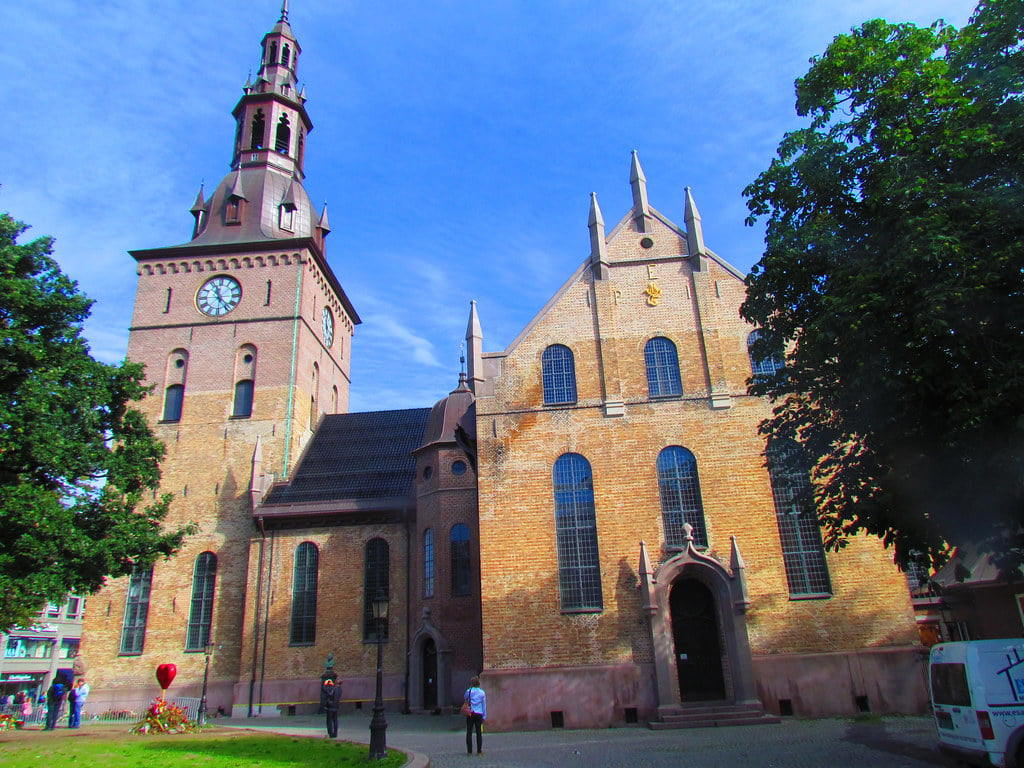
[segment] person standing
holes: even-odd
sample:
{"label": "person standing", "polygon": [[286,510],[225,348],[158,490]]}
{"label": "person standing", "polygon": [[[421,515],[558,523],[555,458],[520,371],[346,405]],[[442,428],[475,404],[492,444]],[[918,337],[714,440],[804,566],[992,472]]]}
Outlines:
{"label": "person standing", "polygon": [[466,718],[466,739],[467,753],[472,755],[472,734],[475,729],[476,736],[476,750],[478,755],[482,755],[482,725],[486,717],[486,694],[480,686],[480,681],[478,677],[473,677],[470,681],[470,687],[464,692],[464,711],[467,711]]}
{"label": "person standing", "polygon": [[47,691],[45,700],[46,704],[46,716],[44,730],[53,730],[56,726],[57,721],[61,704],[65,695],[65,685],[62,677],[56,677]]}
{"label": "person standing", "polygon": [[76,682],[74,686],[69,693],[69,728],[80,728],[81,714],[86,703],[90,691],[90,687],[84,678],[80,678]]}
{"label": "person standing", "polygon": [[324,677],[321,684],[321,707],[326,715],[326,722],[327,734],[329,738],[336,738],[338,729],[338,715],[341,693],[341,685],[337,683],[333,677]]}

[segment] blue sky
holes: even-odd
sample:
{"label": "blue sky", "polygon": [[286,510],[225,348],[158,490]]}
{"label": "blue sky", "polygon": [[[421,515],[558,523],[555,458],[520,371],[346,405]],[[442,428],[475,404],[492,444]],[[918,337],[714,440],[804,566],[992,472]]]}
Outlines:
{"label": "blue sky", "polygon": [[[351,410],[425,406],[454,387],[470,299],[478,300],[486,352],[504,348],[588,253],[588,193],[597,192],[609,227],[629,208],[629,150],[638,149],[654,207],[681,223],[684,185],[694,188],[708,246],[745,272],[760,258],[762,229],[744,227],[743,187],[766,167],[783,132],[799,125],[793,109],[793,82],[834,36],[872,17],[926,24],[940,17],[958,26],[967,22],[974,0],[692,0],[688,2],[452,0],[375,3],[350,0],[292,0],[290,20],[303,49],[298,79],[306,85],[314,128],[307,145],[307,189],[316,204],[328,200],[333,231],[328,241],[328,259],[365,322],[356,329]],[[201,180],[210,188],[227,172],[234,127],[230,113],[259,57],[259,40],[278,18],[279,0],[107,0],[16,0],[5,8],[5,41],[0,58],[6,76],[0,208],[33,226],[29,233],[54,235],[59,263],[96,302],[87,331],[95,356],[113,362],[124,356],[136,277],[127,250],[183,243],[191,233],[189,209]]]}

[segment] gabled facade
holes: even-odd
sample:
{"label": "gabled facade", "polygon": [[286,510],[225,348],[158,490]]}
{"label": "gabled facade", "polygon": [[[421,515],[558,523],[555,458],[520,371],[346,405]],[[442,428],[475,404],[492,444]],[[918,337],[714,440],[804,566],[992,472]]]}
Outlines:
{"label": "gabled facade", "polygon": [[495,694],[489,710],[492,726],[543,727],[555,711],[567,726],[608,725],[632,717],[663,719],[686,705],[706,700],[800,714],[853,712],[864,695],[873,709],[915,709],[921,692],[905,682],[920,679],[914,624],[903,579],[877,540],[857,538],[839,555],[823,554],[817,524],[791,502],[803,479],[769,472],[758,424],[770,414],[768,403],[745,392],[753,368],[767,363],[747,354],[752,328],[738,314],[744,295],[743,276],[704,244],[702,220],[688,188],[684,200],[684,229],[648,204],[644,172],[634,152],[631,174],[634,206],[607,235],[595,196],[590,215],[591,254],[505,351],[483,355],[483,380],[477,390],[477,418],[485,677]]}
{"label": "gabled facade", "polygon": [[[810,715],[919,710],[925,706],[920,647],[904,579],[877,540],[856,539],[839,555],[823,553],[817,521],[801,504],[809,476],[787,460],[791,446],[766,446],[757,429],[770,406],[745,392],[748,378],[782,364],[780,356],[752,360],[747,347],[755,330],[739,317],[743,276],[705,244],[701,217],[687,188],[680,227],[649,203],[644,171],[635,152],[628,171],[634,205],[609,232],[594,195],[588,219],[590,254],[505,351],[487,353],[475,302],[467,325],[467,368],[455,389],[430,408],[347,414],[351,335],[359,318],[326,261],[327,211],[316,212],[303,188],[305,140],[312,126],[295,76],[301,51],[284,5],[279,21],[261,41],[261,68],[237,104],[231,170],[208,199],[201,190],[195,202],[192,240],[181,245],[133,252],[140,276],[128,357],[144,363],[155,392],[143,406],[168,449],[162,487],[175,495],[170,522],[196,521],[200,528],[176,558],[112,583],[91,600],[82,646],[92,675],[94,707],[142,708],[158,691],[152,673],[158,663],[177,663],[176,695],[198,695],[207,647],[213,651],[209,708],[261,716],[315,711],[324,666],[340,677],[345,708],[370,704],[378,639],[384,644],[385,696],[389,708],[428,711],[456,707],[469,678],[480,673],[489,692],[489,728],[598,727],[637,720],[668,728],[714,711],[713,722],[765,722],[772,713]],[[383,626],[372,621],[370,602],[387,595],[391,612]]]}

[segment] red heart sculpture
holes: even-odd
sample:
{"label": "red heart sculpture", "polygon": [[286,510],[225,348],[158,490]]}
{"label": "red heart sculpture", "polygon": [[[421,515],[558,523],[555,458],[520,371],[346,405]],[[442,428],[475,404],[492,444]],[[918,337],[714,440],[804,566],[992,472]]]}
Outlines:
{"label": "red heart sculpture", "polygon": [[171,663],[165,663],[159,665],[156,670],[156,677],[162,689],[166,690],[172,683],[176,675],[176,665]]}

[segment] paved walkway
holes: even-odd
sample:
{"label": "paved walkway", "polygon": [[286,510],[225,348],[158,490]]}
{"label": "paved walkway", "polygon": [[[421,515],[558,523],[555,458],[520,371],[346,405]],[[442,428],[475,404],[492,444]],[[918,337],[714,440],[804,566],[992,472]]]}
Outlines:
{"label": "paved walkway", "polygon": [[[936,752],[933,720],[924,716],[859,719],[787,720],[777,725],[661,731],[633,726],[600,730],[555,730],[484,734],[484,756],[468,756],[465,752],[463,719],[457,716],[404,715],[388,713],[387,745],[426,754],[435,768],[506,766],[512,768],[744,768],[755,765],[767,768],[890,768],[917,768],[952,765]],[[215,720],[215,724],[300,735],[325,734],[321,718],[306,717]],[[339,739],[368,742],[369,714],[352,714],[339,717]]]}

